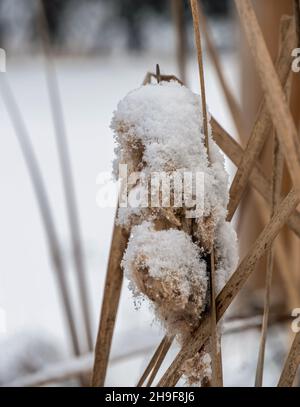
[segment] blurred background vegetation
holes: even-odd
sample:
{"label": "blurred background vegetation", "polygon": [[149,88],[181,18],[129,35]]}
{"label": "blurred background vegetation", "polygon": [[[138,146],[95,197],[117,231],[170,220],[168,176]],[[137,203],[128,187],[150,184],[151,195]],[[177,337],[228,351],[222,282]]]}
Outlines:
{"label": "blurred background vegetation", "polygon": [[[170,0],[112,0],[108,1],[102,0],[43,0],[50,29],[52,43],[55,48],[64,51],[76,50],[77,53],[91,51],[97,52],[110,50],[116,42],[115,38],[117,35],[117,43],[121,38],[121,45],[129,50],[139,51],[147,47],[147,29],[149,21],[159,21],[163,24],[170,20],[171,4]],[[37,42],[37,33],[35,21],[37,9],[35,1],[0,0],[0,43],[3,48],[13,43],[15,49],[28,51],[28,47],[33,50]],[[225,18],[230,14],[231,3],[227,0],[204,0],[203,4],[206,14],[221,19]],[[187,21],[191,20],[188,3],[183,1],[184,17]]]}

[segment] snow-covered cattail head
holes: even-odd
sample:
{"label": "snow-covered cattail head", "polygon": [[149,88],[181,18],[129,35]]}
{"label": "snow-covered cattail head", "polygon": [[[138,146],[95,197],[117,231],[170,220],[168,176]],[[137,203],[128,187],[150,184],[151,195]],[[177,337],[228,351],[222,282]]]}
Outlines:
{"label": "snow-covered cattail head", "polygon": [[[128,176],[139,173],[128,187],[129,206],[119,208],[117,222],[130,232],[129,243],[121,263],[135,296],[147,297],[154,306],[156,315],[165,327],[167,334],[175,334],[181,343],[198,327],[203,313],[208,307],[208,283],[209,269],[207,259],[214,247],[217,293],[221,290],[237,262],[236,235],[230,224],[226,222],[226,210],[228,199],[228,177],[224,167],[224,158],[214,141],[209,127],[209,161],[204,141],[200,97],[178,82],[162,82],[143,86],[129,93],[119,104],[112,121],[112,126],[116,143],[116,158],[114,162],[114,175],[118,177],[119,164],[127,164]],[[181,205],[175,205],[177,194],[174,181],[187,173],[196,177],[201,172],[203,182],[195,204],[189,205],[184,198]],[[210,366],[209,354],[203,350],[185,364],[184,372],[190,383],[195,383],[209,376]],[[163,204],[163,198],[167,183],[161,182],[161,189],[158,195],[161,200],[161,205],[152,206],[153,189],[152,174],[166,174],[169,178],[170,205]],[[138,196],[144,196],[146,203],[132,207],[129,203]],[[198,201],[203,203],[199,212],[197,205]],[[181,192],[185,199],[186,190]],[[190,216],[191,210],[195,216]]]}

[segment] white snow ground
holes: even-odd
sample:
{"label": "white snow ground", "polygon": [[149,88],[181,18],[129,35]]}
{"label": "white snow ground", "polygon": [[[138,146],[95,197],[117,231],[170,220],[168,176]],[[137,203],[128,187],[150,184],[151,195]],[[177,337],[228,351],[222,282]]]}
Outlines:
{"label": "white snow ground", "polygon": [[[93,308],[94,328],[96,332],[114,213],[114,208],[101,209],[96,206],[96,176],[101,171],[110,171],[113,154],[113,138],[109,126],[113,111],[121,98],[131,89],[139,86],[147,70],[154,70],[155,63],[159,62],[163,73],[176,73],[175,61],[168,57],[143,57],[122,55],[84,60],[80,59],[59,59],[57,65],[74,172]],[[0,307],[6,312],[7,332],[0,335],[2,341],[21,332],[42,333],[55,342],[64,353],[68,354],[68,339],[65,331],[54,277],[50,262],[35,198],[25,165],[10,122],[0,97],[1,136],[0,141],[0,183],[1,187],[0,232]],[[52,123],[46,89],[42,59],[8,60],[7,75],[24,116],[42,168],[55,214],[66,259],[70,265],[68,277],[72,278],[72,265],[70,257],[69,238]],[[145,305],[140,311],[134,310],[131,294],[125,284],[117,320],[117,326],[114,338],[113,354],[146,336],[145,347],[157,344],[162,334],[152,321],[152,316]],[[225,364],[225,385],[253,385],[254,374],[236,374],[246,371],[245,366],[254,372],[253,355],[257,354],[257,335],[247,340],[247,353],[244,339],[239,341],[235,337],[225,338],[224,359],[229,361]],[[149,356],[149,350],[147,354],[110,366],[107,385],[134,385]],[[207,99],[211,111],[225,128],[234,132],[215,73],[208,62],[206,68]],[[237,90],[238,67],[234,55],[224,54],[223,59],[226,75]],[[199,90],[196,62],[193,58],[188,64],[189,84],[194,92]],[[276,377],[267,379],[269,384],[276,383]],[[0,358],[3,362],[3,349],[0,342]]]}

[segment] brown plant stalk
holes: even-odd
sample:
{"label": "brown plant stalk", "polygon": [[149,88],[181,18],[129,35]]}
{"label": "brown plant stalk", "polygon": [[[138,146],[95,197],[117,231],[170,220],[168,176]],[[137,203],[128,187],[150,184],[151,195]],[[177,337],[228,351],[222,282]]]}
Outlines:
{"label": "brown plant stalk", "polygon": [[211,60],[212,61],[218,78],[226,100],[228,106],[231,113],[232,118],[237,131],[241,142],[245,142],[247,137],[246,136],[242,117],[242,111],[225,79],[219,56],[212,39],[212,36],[207,23],[206,18],[201,6],[201,1],[199,1],[198,4],[199,17],[207,48],[208,53]]}
{"label": "brown plant stalk", "polygon": [[[268,136],[270,135],[272,123],[265,98],[259,109],[257,117],[246,147],[242,157],[230,188],[230,199],[228,207],[227,221],[231,220],[240,202],[248,184],[249,176],[256,162]],[[276,71],[282,86],[287,86],[286,85],[291,68],[292,58],[291,51],[295,45],[295,38],[294,27],[292,18],[288,18],[284,17],[281,22],[280,28],[279,53],[276,64]]]}
{"label": "brown plant stalk", "polygon": [[154,366],[148,381],[146,387],[150,387],[155,379],[156,376],[168,352],[173,342],[174,336],[173,336],[169,338],[168,337],[162,348],[158,358]]}
{"label": "brown plant stalk", "polygon": [[12,91],[4,76],[0,76],[0,88],[4,103],[13,125],[30,177],[34,190],[44,229],[50,257],[53,265],[58,284],[58,289],[66,319],[68,332],[70,337],[72,347],[72,351],[75,356],[79,356],[81,352],[80,343],[75,321],[76,319],[71,298],[71,294],[66,275],[66,271],[63,259],[62,250],[60,244],[52,210],[49,203],[48,193],[46,187],[38,161],[32,145],[30,139],[25,123]]}
{"label": "brown plant stalk", "polygon": [[121,268],[121,261],[128,242],[128,234],[119,226],[114,223],[114,227],[110,251],[103,297],[100,320],[95,351],[95,356],[92,380],[92,387],[103,387],[104,385],[107,369],[110,351],[115,324],[116,316],[120,298],[123,279],[123,272]]}
{"label": "brown plant stalk", "polygon": [[[233,163],[237,166],[244,151],[237,141],[233,139],[225,129],[218,123],[214,117],[212,117],[211,123],[214,135],[214,138],[216,142],[225,154],[230,158]],[[250,175],[250,183],[269,205],[271,204],[271,193],[270,182],[267,178],[263,172],[259,164],[257,162]],[[286,223],[289,228],[300,238],[300,214],[298,210],[295,210],[293,214],[287,219]]]}
{"label": "brown plant stalk", "polygon": [[297,130],[294,122],[278,77],[273,64],[250,0],[234,0],[240,17],[240,20],[246,34],[260,79],[268,110],[271,116],[274,127],[278,135],[285,157],[287,157],[287,165],[296,192],[299,193],[300,189],[299,172],[300,174],[300,147]]}
{"label": "brown plant stalk", "polygon": [[84,322],[86,340],[83,346],[83,352],[92,351],[94,346],[92,327],[92,322],[89,291],[87,279],[87,274],[84,262],[84,257],[82,239],[79,220],[75,188],[67,139],[66,128],[63,112],[58,80],[50,44],[48,21],[45,14],[44,5],[42,0],[38,0],[39,10],[39,28],[44,52],[46,60],[46,78],[55,132],[64,190],[65,201],[71,237],[73,259],[76,273],[76,279]]}
{"label": "brown plant stalk", "polygon": [[162,351],[168,341],[168,338],[166,334],[164,337],[157,348],[156,349],[148,364],[145,369],[141,377],[138,382],[137,387],[142,387],[145,381],[153,369],[156,365]]}
{"label": "brown plant stalk", "polygon": [[[215,266],[214,249],[212,246],[210,256],[210,296],[211,318],[211,343],[212,365],[212,375],[213,385],[218,386],[222,386],[222,366],[221,353],[218,349],[218,336],[216,314],[216,307],[215,303],[216,295],[216,285]],[[208,129],[208,119],[206,103],[205,81],[204,77],[203,56],[202,50],[200,26],[198,4],[198,0],[190,0],[193,21],[195,41],[196,44],[199,74],[201,92],[202,108],[202,120],[205,138],[205,145],[207,152],[208,160],[210,160]]]}
{"label": "brown plant stalk", "polygon": [[183,2],[180,0],[171,0],[171,5],[173,21],[176,37],[176,54],[179,76],[186,85],[186,76],[187,54],[187,37],[185,23]]}
{"label": "brown plant stalk", "polygon": [[[267,253],[267,264],[266,273],[265,290],[264,307],[263,320],[261,334],[261,338],[256,372],[255,385],[257,387],[262,387],[263,381],[264,364],[266,343],[270,309],[271,290],[274,262],[274,249],[272,245]],[[275,209],[279,203],[281,192],[281,184],[283,169],[283,165],[282,154],[277,137],[274,134],[273,161],[272,186],[272,198],[270,215],[273,216]]]}
{"label": "brown plant stalk", "polygon": [[300,332],[298,332],[295,336],[295,337],[288,355],[283,368],[280,379],[279,380],[278,387],[290,387],[292,386],[295,379],[295,378],[300,361]]}

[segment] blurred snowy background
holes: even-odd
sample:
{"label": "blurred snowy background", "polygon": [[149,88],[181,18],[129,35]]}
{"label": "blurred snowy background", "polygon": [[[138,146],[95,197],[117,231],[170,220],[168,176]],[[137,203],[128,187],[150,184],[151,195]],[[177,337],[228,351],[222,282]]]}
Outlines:
{"label": "blurred snowy background", "polygon": [[[51,43],[55,58],[69,145],[83,240],[94,336],[96,335],[114,215],[114,208],[102,209],[96,206],[97,176],[101,171],[110,171],[113,154],[112,132],[109,127],[112,113],[120,99],[130,90],[140,85],[147,71],[153,71],[156,63],[160,64],[162,73],[179,74],[176,57],[176,36],[173,22],[171,1],[103,0],[44,0],[51,33]],[[37,203],[28,172],[15,135],[11,121],[0,96],[0,174],[1,192],[0,229],[0,306],[6,318],[6,332],[0,331],[0,385],[22,381],[28,373],[36,373],[48,366],[71,358],[70,341]],[[45,67],[37,21],[37,0],[0,0],[0,47],[5,49],[7,54],[7,71],[4,75],[9,82],[21,111],[42,170],[58,230],[69,283],[72,288],[78,326],[82,331],[78,296],[74,279],[74,268],[60,171],[45,76]],[[112,357],[106,385],[135,385],[151,354],[164,334],[154,322],[146,304],[136,311],[125,281],[113,342]],[[239,69],[234,18],[229,1],[204,1],[205,10],[226,78],[237,96],[239,95]],[[224,336],[224,371],[225,385],[253,385],[259,330]],[[223,126],[234,135],[235,130],[211,61],[206,57],[205,68],[208,104],[211,111]],[[192,90],[199,93],[198,76],[188,2],[184,2],[188,50],[186,78]],[[273,374],[266,376],[266,384],[276,384],[277,357],[270,350],[267,362]],[[283,339],[275,334],[272,339],[274,346]],[[166,363],[170,361],[177,349],[172,349]],[[90,367],[91,357],[82,361]]]}

